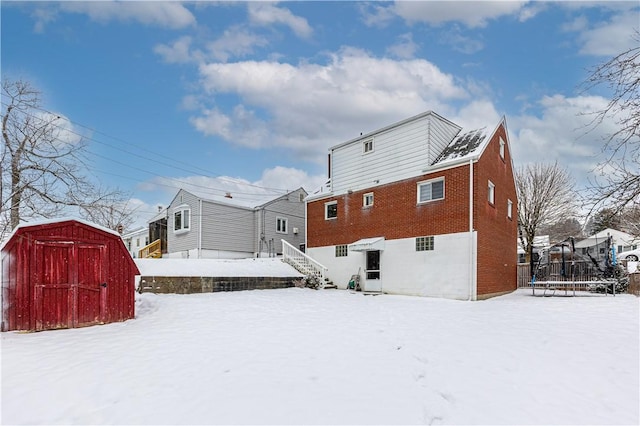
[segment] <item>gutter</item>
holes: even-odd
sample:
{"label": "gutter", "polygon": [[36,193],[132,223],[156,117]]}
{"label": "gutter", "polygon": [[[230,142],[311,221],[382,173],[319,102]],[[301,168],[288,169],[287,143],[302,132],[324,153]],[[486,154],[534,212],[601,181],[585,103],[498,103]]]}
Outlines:
{"label": "gutter", "polygon": [[474,239],[473,226],[474,186],[473,163],[473,157],[469,161],[469,296],[468,301],[476,300],[474,257]]}

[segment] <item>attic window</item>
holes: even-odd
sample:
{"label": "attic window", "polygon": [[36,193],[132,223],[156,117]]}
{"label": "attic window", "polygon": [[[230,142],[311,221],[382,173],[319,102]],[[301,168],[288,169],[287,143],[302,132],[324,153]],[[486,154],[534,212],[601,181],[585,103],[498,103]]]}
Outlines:
{"label": "attic window", "polygon": [[501,159],[505,160],[505,141],[500,136],[499,145],[499,150]]}
{"label": "attic window", "polygon": [[373,152],[374,148],[373,139],[369,139],[363,142],[363,154],[367,154],[368,153]]}

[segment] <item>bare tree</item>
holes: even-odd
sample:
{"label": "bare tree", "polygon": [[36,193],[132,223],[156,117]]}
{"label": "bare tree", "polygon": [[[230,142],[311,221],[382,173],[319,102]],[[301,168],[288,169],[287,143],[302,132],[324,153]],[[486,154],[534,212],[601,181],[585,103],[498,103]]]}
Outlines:
{"label": "bare tree", "polygon": [[604,144],[605,159],[599,166],[599,176],[593,183],[588,194],[592,212],[605,204],[618,212],[626,207],[640,207],[640,33],[637,29],[633,37],[638,44],[634,47],[597,66],[583,84],[585,90],[591,90],[603,86],[612,92],[611,98],[605,108],[597,112],[589,125],[590,130],[599,126],[606,120],[613,119],[617,129],[605,137]]}
{"label": "bare tree", "polygon": [[523,166],[517,169],[515,178],[518,197],[518,214],[519,240],[528,255],[531,251],[534,239],[541,227],[549,226],[571,217],[575,214],[575,201],[574,183],[567,171],[556,164],[535,164]]}
{"label": "bare tree", "polygon": [[84,139],[68,130],[66,119],[45,111],[40,107],[40,92],[27,82],[2,79],[2,117],[1,121],[3,142],[1,160],[1,175],[0,198],[1,202],[0,219],[3,223],[0,229],[3,233],[11,231],[22,221],[34,218],[50,218],[65,212],[72,206],[82,210],[102,208],[111,203],[122,203],[124,196],[120,191],[99,189],[89,181],[85,174],[87,170],[84,156],[87,146]]}

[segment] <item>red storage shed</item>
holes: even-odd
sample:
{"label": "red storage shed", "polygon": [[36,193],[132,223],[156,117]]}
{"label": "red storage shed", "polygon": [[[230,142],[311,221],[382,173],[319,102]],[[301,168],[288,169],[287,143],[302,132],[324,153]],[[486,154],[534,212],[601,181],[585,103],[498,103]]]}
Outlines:
{"label": "red storage shed", "polygon": [[135,289],[135,275],[141,274],[119,235],[114,231],[78,219],[62,219],[23,225],[16,228],[1,250],[2,264],[2,331],[21,330],[34,331],[50,329],[79,327],[127,320],[134,317]]}

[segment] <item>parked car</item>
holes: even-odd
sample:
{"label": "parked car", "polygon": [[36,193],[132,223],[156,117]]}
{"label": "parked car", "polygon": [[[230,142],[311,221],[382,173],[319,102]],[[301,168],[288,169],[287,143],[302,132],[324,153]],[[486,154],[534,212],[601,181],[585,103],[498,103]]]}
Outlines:
{"label": "parked car", "polygon": [[637,250],[633,250],[622,252],[620,252],[617,256],[619,260],[636,261],[640,260],[640,249],[635,249]]}

